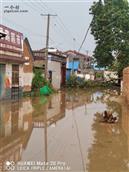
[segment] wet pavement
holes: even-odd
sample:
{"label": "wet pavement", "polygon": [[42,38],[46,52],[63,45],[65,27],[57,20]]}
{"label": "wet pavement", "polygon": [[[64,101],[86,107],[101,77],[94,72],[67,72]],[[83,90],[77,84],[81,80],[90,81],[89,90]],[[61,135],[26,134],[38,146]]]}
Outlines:
{"label": "wet pavement", "polygon": [[[66,171],[81,172],[85,171],[90,172],[129,172],[129,106],[125,103],[119,104],[117,100],[118,96],[116,91],[106,90],[101,91],[97,90],[89,90],[85,91],[77,90],[72,90],[74,91],[60,92],[48,97],[24,98],[16,102],[0,103],[0,167],[9,171],[11,164],[5,164],[8,162],[15,162],[15,167],[14,171]],[[101,113],[106,109],[118,114],[120,120],[115,124],[100,123],[100,117],[95,113]],[[41,163],[37,169],[27,169],[24,163],[28,162],[33,164],[26,164],[34,167],[36,162],[47,163],[47,167],[42,164],[46,169],[41,168]]]}

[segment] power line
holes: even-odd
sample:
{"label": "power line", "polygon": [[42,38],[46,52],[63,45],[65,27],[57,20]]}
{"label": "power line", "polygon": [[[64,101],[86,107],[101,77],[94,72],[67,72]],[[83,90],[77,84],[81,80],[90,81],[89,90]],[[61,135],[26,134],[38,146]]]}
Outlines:
{"label": "power line", "polygon": [[80,49],[81,50],[84,43],[86,39],[91,26],[91,22],[87,30],[83,40],[79,49],[78,50],[80,53]]}
{"label": "power line", "polygon": [[[62,29],[63,29],[64,33],[66,33],[66,36],[64,36],[65,39],[68,38],[68,40],[70,40],[72,42],[74,38],[74,36],[71,34],[70,30],[66,27],[66,25],[63,23],[62,19],[60,17],[56,19],[56,26],[60,26],[61,28],[63,28],[61,29],[62,32]],[[45,8],[46,11],[46,8],[49,10],[50,8],[47,5],[41,2],[41,0],[40,0],[41,3],[40,3],[40,6],[42,6],[43,8]],[[55,13],[55,11],[51,9],[51,11],[53,11]],[[77,44],[80,45],[80,43]],[[69,38],[71,37],[72,39]],[[68,35],[69,34],[69,36]],[[71,36],[69,37],[69,36]],[[78,40],[76,39],[76,40]],[[68,42],[69,43],[69,41]],[[38,6],[38,5],[37,5]],[[58,20],[57,20],[58,19]]]}
{"label": "power line", "polygon": [[[77,40],[78,39],[74,37],[76,36],[73,36],[73,35],[69,29],[70,28],[67,28],[62,19],[60,19],[62,18],[58,16],[56,20],[57,24],[58,22],[57,27],[58,25],[65,31],[63,32],[69,35],[68,37],[67,35],[63,37],[67,38],[65,37],[67,37],[69,41],[70,39],[72,43],[74,38],[75,39],[76,39],[76,42],[79,46],[80,44]],[[54,12],[55,14],[55,11],[49,7],[44,3],[40,0],[40,2],[38,1],[40,3],[36,4],[38,6],[35,6],[36,12],[40,13],[39,12],[39,7],[42,11],[42,9],[41,7],[43,7],[43,9],[47,10],[51,11],[50,10]],[[36,3],[31,2],[34,4]],[[38,9],[36,9],[37,7]],[[71,36],[71,40],[70,38]],[[38,5],[39,4],[41,5]]]}
{"label": "power line", "polygon": [[[14,27],[17,28],[15,27],[17,26],[23,29],[24,30],[20,32],[23,32],[27,34],[28,32],[31,36],[36,37],[42,37],[46,38],[46,36],[38,33],[34,32],[31,30],[25,27],[24,26],[17,23],[12,20],[8,19],[5,17],[4,16],[4,21],[8,21],[6,22],[10,23],[14,25],[12,26],[17,25]],[[54,40],[50,38],[50,41],[54,43],[56,42]]]}
{"label": "power line", "polygon": [[[34,2],[31,1],[27,3],[30,4],[32,6],[32,9],[34,7],[37,13],[39,14],[41,12],[39,12],[39,8],[43,12],[43,8],[45,13],[47,13],[47,10],[42,6],[42,4],[39,2],[41,5],[38,6],[37,2],[34,3]],[[34,4],[34,6],[32,4]],[[31,4],[31,3],[33,3]]]}
{"label": "power line", "polygon": [[[5,21],[9,22],[9,24],[10,22],[12,26],[12,23],[19,27],[21,29],[22,28],[23,29],[22,33],[24,30],[24,34],[26,31],[26,35],[28,33],[32,35],[33,36],[39,37],[43,37],[46,38],[46,36],[42,35],[41,34],[32,32],[32,30],[25,27],[23,26],[25,25],[19,25],[21,24],[14,22],[16,21],[10,20],[6,18]],[[40,10],[41,12],[44,7],[45,12],[46,10],[46,8],[42,5],[44,4],[39,3],[39,5],[38,5],[35,3],[31,1],[31,3],[30,3],[26,1],[27,5],[32,9],[33,9],[34,13],[39,14],[40,14]],[[50,41],[57,45],[60,43],[56,42],[51,38],[50,37]],[[65,30],[59,22],[58,21],[58,26],[59,26],[65,31],[63,32],[67,32]],[[70,38],[68,36],[63,36],[66,38],[67,37],[69,40]],[[41,8],[42,6],[43,8]]]}
{"label": "power line", "polygon": [[[63,33],[66,33],[66,36],[62,36],[66,38],[64,39],[70,40],[70,42],[68,40],[68,43],[72,42],[73,42],[73,39],[76,39],[76,43],[79,45],[81,44],[79,43],[77,38],[74,36],[73,35],[69,29],[66,25],[65,23],[64,25],[64,22],[60,16],[58,16],[56,20],[57,25],[55,26],[58,26],[62,28],[61,30],[65,32]],[[44,11],[47,11],[47,9],[49,10],[50,8],[44,3],[40,0],[41,1],[37,1],[40,3],[34,3],[34,1],[30,1],[30,2],[28,1],[24,1],[29,5],[27,6],[31,6],[29,7],[35,10],[33,11],[38,14],[40,14],[40,10],[41,12],[44,8]],[[50,39],[53,43],[56,41],[53,41],[50,37]],[[50,10],[54,11],[53,9]],[[70,38],[71,36],[71,40]]]}
{"label": "power line", "polygon": [[[40,9],[40,12],[42,10],[42,6],[45,10],[46,11],[46,6],[48,10],[48,7],[45,4],[43,6],[42,1],[40,0],[40,2],[38,4],[36,4],[36,6],[35,6],[35,3],[32,2],[32,4],[29,3],[28,4],[31,7],[32,6],[33,9],[34,9],[34,12],[38,13],[39,14],[39,9]],[[65,29],[62,27],[62,25],[58,22],[58,25],[64,30],[64,32],[66,32]],[[68,36],[64,36],[65,38],[67,37],[68,39],[71,39]],[[33,8],[33,5],[32,4],[34,4],[34,8]],[[55,41],[52,42],[55,43]],[[38,4],[40,4],[38,5]],[[59,43],[57,45],[59,44]],[[41,3],[40,2],[41,2]],[[31,6],[30,5],[31,5]],[[47,12],[46,12],[47,13]],[[59,32],[58,33],[59,33]],[[52,39],[51,39],[52,40]]]}
{"label": "power line", "polygon": [[[58,15],[57,19],[59,19],[57,21],[59,25],[63,28],[64,31],[68,33],[71,38],[72,38],[71,41],[73,41],[73,39],[76,39],[76,42],[79,46],[80,44],[77,40],[77,39],[72,33],[66,25],[66,23],[65,25],[61,17],[61,16]],[[49,7],[44,3],[43,3],[46,8],[48,8],[48,10],[51,9],[54,13],[54,10]],[[68,36],[68,38],[69,38],[69,37]]]}
{"label": "power line", "polygon": [[[62,26],[66,31],[67,29],[67,33],[68,31],[70,35],[73,39],[74,37],[71,32],[66,26],[63,22],[60,16],[58,14],[58,17],[57,17],[59,20]],[[55,13],[56,13],[53,9],[49,7],[44,3],[43,3],[45,7],[49,10],[49,9],[53,11]],[[42,0],[40,0],[40,1],[41,1]],[[58,23],[59,25],[59,22]]]}
{"label": "power line", "polygon": [[[80,51],[86,39],[91,26],[92,20],[93,22],[94,17],[93,17],[91,22],[90,23],[85,35],[80,47],[78,51]],[[109,26],[113,23],[115,23],[115,19],[114,21],[107,25],[105,26],[108,27]],[[118,12],[114,13],[117,14],[117,13]]]}
{"label": "power line", "polygon": [[[67,39],[68,44],[72,39],[71,38],[67,36],[67,34],[62,26],[61,27],[58,23],[54,23],[54,29],[58,35],[59,31],[60,31],[60,35],[62,31],[62,36],[66,41]],[[64,32],[65,34],[66,35],[63,34]]]}

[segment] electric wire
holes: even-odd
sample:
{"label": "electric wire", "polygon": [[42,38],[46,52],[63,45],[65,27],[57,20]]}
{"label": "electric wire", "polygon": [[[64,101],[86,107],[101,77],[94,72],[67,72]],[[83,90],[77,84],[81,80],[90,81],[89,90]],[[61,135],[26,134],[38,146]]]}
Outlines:
{"label": "electric wire", "polygon": [[[65,23],[64,25],[64,23],[61,16],[57,15],[59,16],[57,16],[58,20],[56,20],[58,24],[59,24],[62,29],[63,27],[63,30],[72,38],[72,42],[75,38],[77,44],[80,45],[80,43],[79,43],[77,38],[74,36],[70,30],[66,25]],[[45,7],[49,10],[49,8],[45,3],[43,3]],[[55,14],[55,12],[51,7],[50,10],[54,12]],[[42,0],[40,0],[40,1],[41,1]]]}
{"label": "electric wire", "polygon": [[85,35],[80,46],[78,50],[80,53],[80,49],[81,50],[83,45],[86,40],[88,34],[91,26],[91,22],[87,30],[86,31]]}
{"label": "electric wire", "polygon": [[[65,34],[62,34],[65,40],[67,39],[68,44],[73,41],[74,37],[73,37],[70,32],[66,27],[64,23],[63,25],[63,22],[59,16],[60,20],[54,19],[56,20],[55,23],[56,26],[59,26],[63,29],[64,33]],[[46,7],[48,11],[49,10],[48,5],[47,7],[44,3],[43,4],[41,0],[40,1],[38,4],[41,4],[38,6],[37,4],[37,8],[40,8],[39,7],[39,6],[44,8],[46,11]],[[54,29],[56,28],[54,27],[53,27]],[[66,35],[70,34],[69,35],[69,36]],[[71,36],[72,39],[70,39]],[[34,4],[33,1],[32,3]],[[55,13],[53,10],[52,11]],[[57,34],[59,33],[58,31]],[[35,9],[37,10],[39,9]],[[39,14],[39,11],[38,12]]]}
{"label": "electric wire", "polygon": [[[6,18],[5,16],[4,19],[4,20],[8,22],[9,23],[13,24],[13,27],[14,25],[16,29],[16,25],[17,26],[23,29],[23,31],[20,31],[26,33],[23,35],[29,35],[27,34],[28,32],[31,36],[36,37],[40,37],[38,38],[42,37],[46,38],[46,36],[38,33],[34,32],[31,30],[27,28],[22,25],[19,24],[15,22],[11,19],[11,20]],[[54,43],[56,42],[54,40],[50,38],[50,41]]]}
{"label": "electric wire", "polygon": [[[63,29],[64,33],[65,34],[62,34],[66,41],[66,38],[69,45],[71,41],[73,44],[73,40],[76,40],[76,44],[80,45],[80,43],[79,43],[77,38],[72,34],[70,30],[63,21],[61,17],[61,16],[58,15],[57,19],[55,19],[55,23],[56,27],[60,27],[62,32]],[[40,11],[43,12],[43,9],[45,13],[48,13],[49,9],[55,13],[55,11],[49,7],[43,2],[40,0],[41,1],[37,1],[39,2],[37,3],[33,1],[25,1],[30,8],[35,10],[33,11],[38,14],[40,14]],[[84,43],[88,34],[88,32],[90,28],[91,27],[89,27],[85,35],[80,47],[78,51],[80,51],[81,50]],[[50,41],[54,43],[56,41],[53,41],[50,37]],[[40,35],[38,34],[38,36],[42,36]],[[41,35],[44,37],[46,36]],[[71,36],[71,40],[70,38]],[[54,28],[55,30],[55,27]],[[32,31],[31,32],[32,34]],[[68,35],[70,36],[67,36]]]}
{"label": "electric wire", "polygon": [[[35,13],[36,11],[39,15],[39,8],[42,12],[42,6],[46,11],[46,8],[42,5],[45,3],[39,3],[43,1],[40,0],[40,1],[37,5],[36,7],[35,5],[36,4],[32,2],[31,6],[35,11],[36,9]],[[64,27],[60,24],[58,20],[56,20],[55,24],[56,22],[56,26],[60,26],[64,31],[64,32],[66,35],[62,34],[66,41],[67,38],[67,40],[68,44],[70,40],[71,41],[70,37],[68,36],[67,36],[66,29],[64,29]],[[34,8],[32,4],[34,4],[35,7],[36,8]],[[28,6],[30,6],[30,3],[28,3]],[[59,32],[56,33],[59,34]],[[48,7],[47,8],[49,11]],[[48,13],[47,11],[46,13]],[[55,28],[54,26],[53,28]],[[38,7],[38,5],[39,5],[39,6]],[[55,12],[54,11],[54,13],[55,13]],[[62,31],[62,30],[61,29],[61,31]],[[58,42],[58,44],[59,44],[59,43]]]}
{"label": "electric wire", "polygon": [[[67,34],[66,35],[68,34],[69,36],[64,36],[65,40],[66,38],[67,37],[68,39],[69,40],[72,42],[74,40],[76,40],[76,42],[78,45],[79,47],[80,44],[75,37],[71,32],[69,29],[70,28],[67,28],[62,19],[59,15],[57,16],[58,20],[56,18],[56,26],[60,25],[59,26],[65,31],[63,32]],[[54,12],[55,14],[55,12],[52,8],[48,7],[45,3],[40,0],[39,2],[38,0],[38,5],[37,3],[35,7],[35,4],[34,6],[36,10],[36,12],[40,13],[39,12],[39,9],[42,10],[42,8],[47,11],[48,10],[49,11],[50,10]],[[34,4],[36,3],[30,2],[33,4]],[[41,5],[38,6],[39,3]],[[71,40],[70,38],[71,36]],[[32,7],[33,9],[33,6]],[[68,42],[69,44],[69,41]]]}

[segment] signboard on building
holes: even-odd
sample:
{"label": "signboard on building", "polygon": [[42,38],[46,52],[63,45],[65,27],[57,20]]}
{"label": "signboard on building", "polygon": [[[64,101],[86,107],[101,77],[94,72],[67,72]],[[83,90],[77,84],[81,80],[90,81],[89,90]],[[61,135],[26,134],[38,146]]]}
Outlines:
{"label": "signboard on building", "polygon": [[[0,24],[0,32],[5,33],[6,35],[6,37],[1,38],[0,41],[0,51],[4,51],[13,52],[20,54],[22,53],[23,49],[23,34],[7,27]],[[2,52],[0,53],[1,55],[2,53]]]}

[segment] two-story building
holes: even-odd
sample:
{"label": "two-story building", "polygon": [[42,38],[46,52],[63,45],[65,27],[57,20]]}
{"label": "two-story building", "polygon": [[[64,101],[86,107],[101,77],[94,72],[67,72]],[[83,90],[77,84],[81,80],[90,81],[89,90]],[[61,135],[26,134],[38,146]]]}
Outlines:
{"label": "two-story building", "polygon": [[83,54],[77,51],[73,50],[69,50],[64,53],[67,55],[67,72],[66,76],[68,80],[72,72],[73,73],[79,73],[85,75],[89,72],[89,70],[91,67],[92,57],[89,56],[85,54]]}
{"label": "two-story building", "polygon": [[1,37],[0,42],[0,100],[3,99],[12,99],[18,97],[20,97],[22,94],[22,90],[23,84],[22,82],[23,64],[25,61],[23,58],[23,34],[19,32],[7,27],[3,25],[0,25],[0,32],[7,34],[4,36],[6,37]]}

